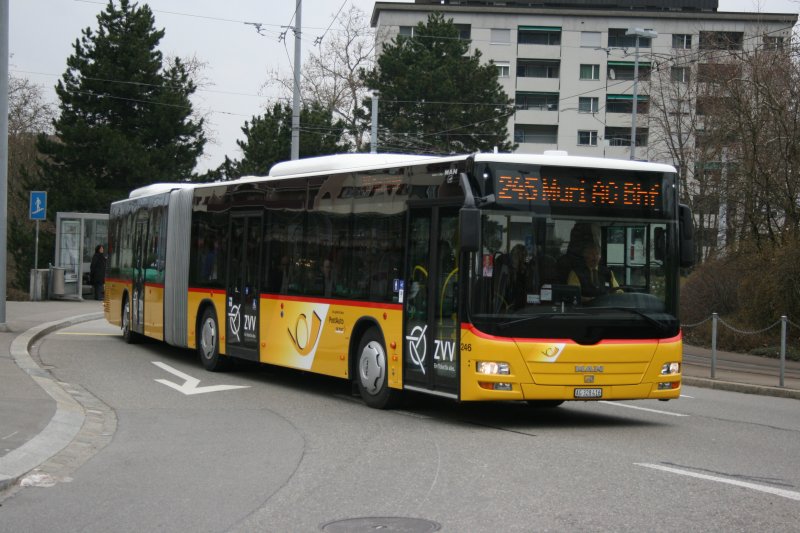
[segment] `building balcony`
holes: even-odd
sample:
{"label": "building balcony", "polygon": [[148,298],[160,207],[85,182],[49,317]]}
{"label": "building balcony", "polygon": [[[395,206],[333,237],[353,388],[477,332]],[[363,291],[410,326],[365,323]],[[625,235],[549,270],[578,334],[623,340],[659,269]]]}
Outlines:
{"label": "building balcony", "polygon": [[521,77],[520,77],[516,77],[516,90],[522,92],[559,92],[560,82],[558,78]]}
{"label": "building balcony", "polygon": [[555,45],[523,44],[517,44],[517,56],[521,58],[561,59],[561,45]]}
{"label": "building balcony", "polygon": [[535,108],[530,108],[526,109],[517,109],[515,115],[515,122],[522,124],[533,124],[556,125],[559,121],[559,114],[557,110],[550,110]]}

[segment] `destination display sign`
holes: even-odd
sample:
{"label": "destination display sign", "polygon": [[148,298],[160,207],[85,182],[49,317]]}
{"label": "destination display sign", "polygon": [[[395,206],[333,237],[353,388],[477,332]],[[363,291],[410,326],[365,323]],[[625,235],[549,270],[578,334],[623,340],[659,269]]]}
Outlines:
{"label": "destination display sign", "polygon": [[498,204],[519,204],[570,207],[591,207],[621,209],[660,210],[663,204],[662,174],[603,175],[586,176],[576,175],[555,175],[549,176],[543,172],[539,175],[535,175],[518,172],[510,172],[499,168],[495,178],[495,196]]}

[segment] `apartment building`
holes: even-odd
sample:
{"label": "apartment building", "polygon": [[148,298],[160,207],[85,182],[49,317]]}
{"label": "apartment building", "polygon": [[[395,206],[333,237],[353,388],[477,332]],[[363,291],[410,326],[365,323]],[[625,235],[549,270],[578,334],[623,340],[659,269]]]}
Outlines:
{"label": "apartment building", "polygon": [[[374,6],[371,22],[382,39],[391,39],[398,34],[412,35],[415,26],[433,12],[442,12],[458,26],[462,37],[471,40],[471,50],[480,49],[484,60],[495,62],[503,88],[516,102],[516,110],[509,120],[509,130],[522,153],[537,153],[552,149],[567,150],[570,154],[620,158],[630,158],[633,120],[636,115],[635,158],[669,161],[668,151],[657,145],[657,121],[651,120],[649,88],[650,72],[669,70],[670,79],[678,84],[703,73],[715,56],[704,53],[744,50],[758,46],[782,46],[789,42],[798,14],[719,12],[717,0],[634,0],[480,1],[418,0],[414,3],[378,2]],[[628,33],[632,29],[639,29],[637,59],[637,37]],[[697,99],[677,104],[697,106]],[[638,82],[633,76],[638,64]],[[634,87],[637,104],[634,114]]]}

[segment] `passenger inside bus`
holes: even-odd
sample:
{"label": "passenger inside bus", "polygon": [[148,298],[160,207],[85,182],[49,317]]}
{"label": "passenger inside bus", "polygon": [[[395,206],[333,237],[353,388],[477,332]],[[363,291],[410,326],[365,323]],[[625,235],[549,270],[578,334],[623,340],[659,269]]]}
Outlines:
{"label": "passenger inside bus", "polygon": [[594,241],[584,245],[582,252],[582,263],[576,266],[570,273],[567,280],[567,285],[579,286],[581,290],[581,298],[584,303],[604,295],[623,292],[619,287],[618,283],[612,271],[605,266],[600,264],[601,254],[600,248]]}

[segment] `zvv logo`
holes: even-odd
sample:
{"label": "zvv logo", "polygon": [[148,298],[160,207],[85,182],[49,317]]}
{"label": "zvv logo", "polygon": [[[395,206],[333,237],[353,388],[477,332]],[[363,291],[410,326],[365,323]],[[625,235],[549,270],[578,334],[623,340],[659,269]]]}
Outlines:
{"label": "zvv logo", "polygon": [[425,333],[427,329],[427,324],[425,327],[415,326],[406,337],[408,341],[408,350],[411,361],[425,374],[424,362],[426,357],[427,347],[427,343]]}

